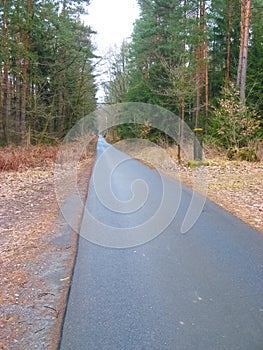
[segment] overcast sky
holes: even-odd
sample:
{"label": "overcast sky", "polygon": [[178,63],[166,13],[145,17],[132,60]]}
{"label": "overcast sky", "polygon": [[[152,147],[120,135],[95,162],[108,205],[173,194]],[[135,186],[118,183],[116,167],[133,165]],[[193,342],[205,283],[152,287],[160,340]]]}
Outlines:
{"label": "overcast sky", "polygon": [[[84,17],[85,23],[98,33],[93,38],[93,44],[97,46],[96,54],[103,57],[108,53],[110,48],[116,49],[116,44],[119,48],[123,40],[131,36],[133,29],[133,23],[139,16],[139,8],[136,0],[91,0],[90,4],[88,7],[88,15]],[[96,69],[98,88],[97,97],[99,102],[103,102],[104,98],[104,91],[102,87],[103,82],[109,78],[105,72],[105,61],[100,63],[102,64],[97,65]]]}
{"label": "overcast sky", "polygon": [[91,0],[91,4],[88,8],[89,15],[87,17],[86,22],[98,33],[94,38],[94,42],[98,45],[98,53],[102,54],[108,51],[109,47],[113,47],[115,44],[120,45],[122,41],[131,35],[134,21],[139,15],[139,9],[136,0]]}

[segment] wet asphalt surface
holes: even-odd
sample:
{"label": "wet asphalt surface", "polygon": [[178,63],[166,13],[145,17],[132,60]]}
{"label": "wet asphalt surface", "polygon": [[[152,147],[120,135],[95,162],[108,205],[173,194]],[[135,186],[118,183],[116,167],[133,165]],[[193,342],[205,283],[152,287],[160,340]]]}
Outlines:
{"label": "wet asphalt surface", "polygon": [[[60,345],[60,350],[254,350],[263,350],[263,235],[207,199],[198,219],[188,232],[181,234],[181,227],[192,197],[192,191],[175,181],[165,177],[161,178],[157,172],[132,159],[127,158],[112,148],[113,155],[106,156],[94,171],[94,177],[90,184],[89,193],[86,205],[88,213],[84,213],[80,232],[79,245]],[[167,205],[174,200],[174,207],[178,209],[174,218],[170,219],[169,209],[160,212],[161,217],[145,226],[145,222],[151,221],[162,204]],[[99,156],[110,147],[103,138],[99,138],[97,163],[101,162]],[[131,183],[139,178],[148,183],[146,187],[139,183],[137,188],[131,189]],[[158,223],[167,220],[167,226],[158,236],[155,231],[160,229]],[[137,239],[128,238],[133,235],[133,227],[141,227],[134,234]],[[107,192],[109,188],[113,196],[107,203]],[[164,191],[167,198],[172,197],[166,202],[160,199]],[[111,179],[108,187],[108,174]],[[135,200],[136,194],[140,201]]]}

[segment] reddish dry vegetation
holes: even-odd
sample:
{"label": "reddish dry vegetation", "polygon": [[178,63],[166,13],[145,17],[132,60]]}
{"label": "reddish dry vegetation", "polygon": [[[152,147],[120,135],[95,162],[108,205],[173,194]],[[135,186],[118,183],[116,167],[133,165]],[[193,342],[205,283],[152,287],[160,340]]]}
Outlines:
{"label": "reddish dry vegetation", "polygon": [[42,167],[46,165],[49,166],[55,161],[59,148],[59,146],[41,145],[43,146],[37,146],[21,147],[11,146],[3,148],[0,148],[0,171],[16,171],[21,170],[25,168],[31,168]]}
{"label": "reddish dry vegetation", "polygon": [[[87,159],[90,153],[95,151],[95,146],[97,138],[96,136],[91,136],[86,139],[76,139],[75,142],[66,144],[48,145],[40,145],[24,147],[20,146],[11,146],[0,148],[0,171],[21,171],[25,169],[52,167],[56,161],[65,161],[61,158],[65,157],[68,160],[76,159],[80,161]],[[57,158],[59,153],[59,159]]]}

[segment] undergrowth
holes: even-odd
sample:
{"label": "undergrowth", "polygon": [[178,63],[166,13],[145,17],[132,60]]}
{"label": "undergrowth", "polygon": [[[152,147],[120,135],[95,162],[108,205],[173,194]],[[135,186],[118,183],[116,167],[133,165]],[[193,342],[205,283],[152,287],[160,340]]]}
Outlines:
{"label": "undergrowth", "polygon": [[0,171],[18,171],[27,168],[33,168],[46,166],[54,163],[58,153],[59,146],[43,145],[37,146],[24,147],[20,146],[11,146],[0,148]]}
{"label": "undergrowth", "polygon": [[[62,145],[63,144],[51,145],[38,145],[26,147],[18,146],[9,146],[0,148],[0,171],[19,171],[24,169],[51,166],[57,161],[58,162],[73,159],[83,160],[88,158],[94,154],[97,140],[97,137],[93,137],[87,144],[78,140],[74,142]],[[60,150],[60,154],[59,159],[57,158]]]}

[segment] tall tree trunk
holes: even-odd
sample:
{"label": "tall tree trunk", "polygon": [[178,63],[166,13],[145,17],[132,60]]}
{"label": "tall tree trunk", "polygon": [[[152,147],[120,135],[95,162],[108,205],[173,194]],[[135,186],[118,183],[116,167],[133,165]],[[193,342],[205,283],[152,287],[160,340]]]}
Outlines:
{"label": "tall tree trunk", "polygon": [[251,6],[251,0],[245,0],[241,3],[243,3],[245,16],[244,21],[244,39],[242,61],[241,77],[240,86],[240,97],[242,102],[244,102],[246,97],[245,93],[246,87],[247,68],[248,50],[249,34],[250,26]]}
{"label": "tall tree trunk", "polygon": [[245,95],[246,87],[247,64],[248,53],[248,49],[249,33],[250,27],[251,5],[251,0],[241,0],[241,24],[240,47],[239,62],[238,69],[237,82],[237,86],[240,90],[240,98],[242,103],[245,103],[246,93]]}
{"label": "tall tree trunk", "polygon": [[237,80],[236,85],[239,89],[240,87],[241,78],[242,64],[242,59],[243,53],[244,47],[243,49],[244,43],[244,17],[243,4],[243,0],[241,0],[241,13],[240,30],[240,40],[239,55],[239,59],[237,75]]}
{"label": "tall tree trunk", "polygon": [[184,35],[182,47],[182,55],[183,59],[182,60],[182,76],[181,83],[182,89],[181,110],[181,121],[179,121],[179,133],[178,152],[177,156],[178,162],[180,165],[182,161],[181,158],[181,148],[183,147],[184,137],[184,132],[185,112],[185,94],[186,96],[185,89],[185,68],[186,62],[185,58],[186,48],[186,34],[187,36],[186,29],[186,24],[187,16],[186,12],[187,0],[184,0],[183,19],[184,17]]}
{"label": "tall tree trunk", "polygon": [[32,7],[32,1],[34,0],[27,0],[25,5],[26,7],[26,26],[25,31],[23,37],[23,44],[25,53],[24,54],[22,68],[22,75],[21,98],[21,111],[20,118],[21,136],[21,140],[23,144],[28,144],[30,140],[29,140],[27,136],[26,123],[26,113],[27,99],[28,77],[29,57],[28,59],[29,45],[29,38],[31,25]]}
{"label": "tall tree trunk", "polygon": [[64,106],[63,89],[63,85],[59,83],[58,103],[58,120],[57,131],[57,135],[60,139],[62,137],[64,129]]}
{"label": "tall tree trunk", "polygon": [[0,134],[0,139],[1,137],[1,133],[3,137],[3,133],[3,105],[2,88],[3,82],[2,69],[3,71],[2,62],[0,65],[0,131],[1,129]]}
{"label": "tall tree trunk", "polygon": [[225,79],[226,85],[228,85],[230,80],[230,75],[231,57],[231,37],[233,26],[233,0],[228,0],[227,7],[228,24],[227,33],[227,48],[226,67],[226,72]]}
{"label": "tall tree trunk", "polygon": [[197,9],[197,19],[199,34],[200,37],[196,52],[197,67],[196,78],[196,99],[195,122],[195,127],[198,127],[199,121],[199,113],[200,115],[202,97],[203,97],[205,92],[205,116],[206,122],[208,119],[208,106],[209,102],[208,97],[208,46],[207,32],[206,15],[206,0],[200,0],[199,5],[199,9]]}
{"label": "tall tree trunk", "polygon": [[[184,136],[184,132],[185,112],[185,94],[186,96],[185,87],[185,76],[186,56],[185,58],[186,50],[186,41],[187,33],[186,29],[187,17],[187,0],[184,0],[183,4],[183,8],[184,28],[184,35],[182,47],[183,54],[182,52],[183,57],[182,62],[182,92],[181,111],[181,117],[182,123],[181,121],[180,136],[180,144],[183,140]],[[181,161],[181,159],[179,156],[178,160]]]}
{"label": "tall tree trunk", "polygon": [[[201,79],[202,74],[201,51],[201,44],[199,41],[197,44],[195,57],[196,55],[196,83],[195,81],[196,89],[196,97],[195,116],[195,125],[194,123],[195,129],[198,125],[200,109],[200,95],[201,83],[202,77]],[[196,13],[196,18],[199,35],[201,35],[200,26],[200,18],[199,14],[200,12],[200,8],[197,8]],[[201,2],[203,0],[200,0],[200,4]]]}
{"label": "tall tree trunk", "polygon": [[[15,89],[14,93],[15,107],[15,118],[14,122],[15,130],[14,130],[16,135],[20,135],[20,130],[21,112],[21,99],[20,101],[21,95],[21,79],[17,74],[14,78]],[[16,66],[16,67],[21,67],[19,61],[17,61]],[[19,68],[19,72],[20,70],[20,68]]]}
{"label": "tall tree trunk", "polygon": [[208,62],[208,46],[207,27],[206,7],[206,2],[207,1],[203,0],[202,7],[203,7],[202,11],[203,19],[203,23],[204,43],[204,66],[205,73],[204,71],[205,78],[204,76],[205,84],[205,129],[207,132],[207,128],[209,116],[209,81]]}
{"label": "tall tree trunk", "polygon": [[2,121],[3,135],[4,141],[7,145],[9,141],[8,126],[8,122],[10,115],[10,90],[9,71],[10,67],[9,56],[9,45],[8,47],[9,39],[9,35],[8,30],[9,28],[7,8],[7,0],[3,0],[2,28],[2,37],[3,59],[3,78],[1,86],[2,94]]}
{"label": "tall tree trunk", "polygon": [[27,84],[28,86],[27,79],[28,63],[28,59],[25,58],[24,61],[22,69],[22,77],[21,96],[21,104],[20,121],[20,125],[21,141],[23,144],[27,143],[27,137],[26,120],[26,116],[27,96]]}
{"label": "tall tree trunk", "polygon": [[208,62],[208,49],[206,46],[206,53],[205,70],[205,131],[207,134],[207,130],[209,119],[209,79]]}
{"label": "tall tree trunk", "polygon": [[4,63],[4,73],[2,91],[3,89],[3,102],[2,113],[3,111],[2,118],[3,134],[5,143],[8,144],[9,140],[8,122],[10,117],[10,91],[9,72],[9,63],[7,59]]}

